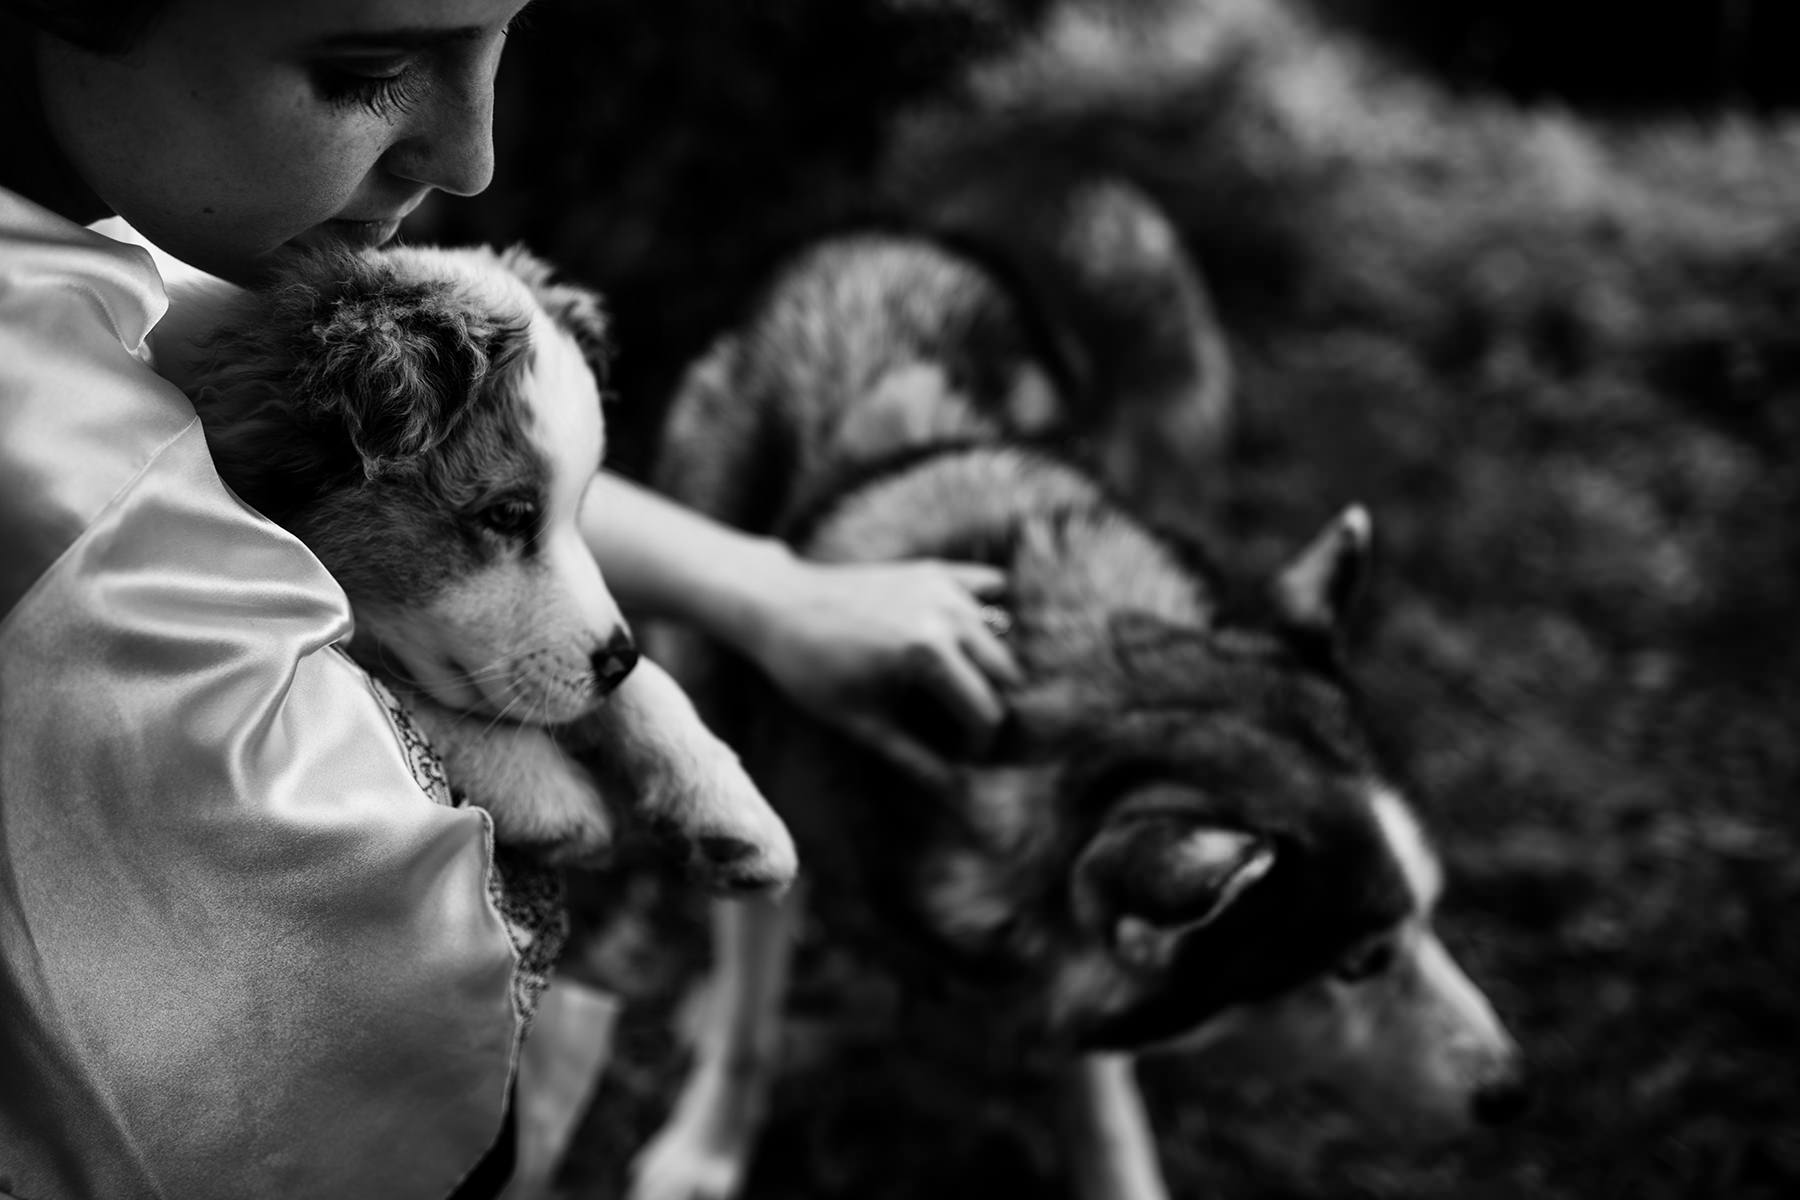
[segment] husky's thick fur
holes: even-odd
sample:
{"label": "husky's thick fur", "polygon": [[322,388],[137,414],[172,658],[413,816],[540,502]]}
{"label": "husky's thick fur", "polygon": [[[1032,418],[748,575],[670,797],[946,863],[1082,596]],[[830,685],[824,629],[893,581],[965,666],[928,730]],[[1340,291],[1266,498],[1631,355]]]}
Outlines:
{"label": "husky's thick fur", "polygon": [[[1510,1114],[1521,1096],[1516,1049],[1487,1002],[1430,930],[1441,873],[1425,836],[1371,745],[1340,657],[1342,620],[1363,579],[1371,529],[1360,508],[1337,517],[1247,604],[1225,600],[1225,580],[1201,550],[1150,527],[1065,452],[1113,468],[1179,452],[1201,467],[1215,459],[1206,445],[1157,445],[1176,431],[1217,429],[1218,412],[1184,423],[1181,402],[1218,404],[1206,391],[1216,337],[1169,314],[1205,320],[1204,294],[1157,210],[1129,187],[1103,181],[1039,201],[1049,226],[1105,213],[1111,232],[1051,227],[1031,270],[997,270],[938,238],[874,233],[829,239],[789,262],[747,320],[692,370],[670,416],[658,482],[674,496],[735,524],[780,535],[813,559],[846,562],[924,556],[985,561],[1005,569],[1011,646],[1026,674],[996,748],[943,779],[913,778],[763,697],[753,672],[696,641],[672,641],[664,655],[794,828],[823,912],[874,912],[900,960],[947,978],[987,1029],[1066,1054],[1066,1146],[1083,1197],[1142,1200],[1164,1192],[1128,1056],[1157,1048],[1236,1046],[1259,1073],[1335,1082],[1357,1105],[1437,1131]],[[674,1117],[637,1163],[639,1197],[720,1196],[738,1189],[772,1071],[790,903],[725,911],[712,1013]],[[1060,345],[1109,326],[1125,339],[1104,352],[1137,374],[1072,370]],[[1155,252],[1081,261],[1101,241]],[[1036,302],[1043,289],[1074,285],[1082,299]],[[1147,298],[1187,293],[1202,301],[1177,311]],[[1111,311],[1072,323],[1085,304]]]}
{"label": "husky's thick fur", "polygon": [[638,652],[581,534],[583,499],[606,448],[601,396],[608,348],[605,317],[597,295],[552,280],[547,266],[521,251],[402,249],[299,257],[265,288],[228,301],[181,360],[220,475],[242,498],[307,543],[344,588],[357,618],[350,651],[398,691],[443,757],[452,786],[492,814],[498,840],[559,860],[587,861],[607,852],[614,834],[599,782],[569,751],[599,774],[608,797],[679,838],[693,869],[708,883],[731,888],[784,887],[796,870],[792,841],[728,748],[709,733],[673,680]]}

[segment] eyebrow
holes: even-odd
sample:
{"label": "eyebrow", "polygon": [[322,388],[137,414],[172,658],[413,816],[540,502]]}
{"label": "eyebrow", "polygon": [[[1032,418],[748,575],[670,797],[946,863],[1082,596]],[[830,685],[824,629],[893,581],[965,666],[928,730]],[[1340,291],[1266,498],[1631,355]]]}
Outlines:
{"label": "eyebrow", "polygon": [[484,35],[485,30],[479,26],[449,28],[437,27],[400,27],[382,30],[346,32],[328,35],[317,43],[320,49],[328,51],[379,50],[425,50],[456,42],[474,40]]}
{"label": "eyebrow", "polygon": [[[421,51],[453,43],[478,39],[488,33],[488,27],[478,26],[445,27],[424,25],[394,27],[380,30],[350,31],[328,35],[318,43],[319,48],[327,51],[386,50]],[[509,20],[506,31],[520,27],[538,0],[528,0]]]}

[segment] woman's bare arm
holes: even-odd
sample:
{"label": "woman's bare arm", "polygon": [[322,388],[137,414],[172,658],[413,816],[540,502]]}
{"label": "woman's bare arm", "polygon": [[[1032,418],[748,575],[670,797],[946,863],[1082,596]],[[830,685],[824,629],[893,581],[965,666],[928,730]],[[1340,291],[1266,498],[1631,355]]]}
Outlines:
{"label": "woman's bare arm", "polygon": [[918,771],[941,772],[943,748],[928,747],[899,718],[898,703],[908,684],[924,687],[964,734],[963,753],[980,753],[1005,715],[999,690],[1018,681],[1018,667],[1008,647],[982,622],[982,598],[1004,588],[1004,574],[992,566],[929,560],[832,566],[802,560],[782,543],[737,531],[618,476],[603,472],[588,493],[582,518],[584,534],[620,604],[634,613],[685,622],[729,645],[759,665],[800,707]]}

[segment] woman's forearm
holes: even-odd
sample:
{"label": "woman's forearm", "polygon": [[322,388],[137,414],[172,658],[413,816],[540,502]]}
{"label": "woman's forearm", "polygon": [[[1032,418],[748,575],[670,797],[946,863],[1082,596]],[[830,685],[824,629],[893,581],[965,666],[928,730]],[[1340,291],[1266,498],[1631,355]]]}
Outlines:
{"label": "woman's forearm", "polygon": [[581,516],[581,529],[616,599],[627,612],[645,617],[667,617],[688,623],[744,652],[751,652],[764,631],[766,602],[797,564],[792,552],[779,541],[749,535],[684,507],[615,474],[602,471],[588,492]]}
{"label": "woman's forearm", "polygon": [[[639,616],[671,618],[693,626],[750,659],[802,710],[851,734],[923,777],[938,778],[943,770],[943,752],[979,753],[1005,714],[998,687],[1016,686],[1022,675],[1010,649],[984,621],[982,598],[1004,591],[1006,576],[997,566],[929,560],[822,565],[801,559],[780,542],[743,533],[604,471],[589,489],[580,518],[584,535],[621,607]],[[921,688],[935,697],[964,735],[960,747],[928,747],[906,723],[894,701]]]}

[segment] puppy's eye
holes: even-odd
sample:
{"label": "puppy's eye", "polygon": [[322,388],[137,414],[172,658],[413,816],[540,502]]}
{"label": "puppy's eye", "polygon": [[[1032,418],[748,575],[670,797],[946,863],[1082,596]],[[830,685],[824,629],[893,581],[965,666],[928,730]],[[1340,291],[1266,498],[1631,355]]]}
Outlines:
{"label": "puppy's eye", "polygon": [[1341,961],[1333,970],[1333,974],[1338,980],[1348,983],[1358,983],[1386,973],[1396,961],[1398,951],[1393,937],[1385,937],[1366,944]]}
{"label": "puppy's eye", "polygon": [[519,498],[509,498],[490,505],[478,511],[475,515],[477,521],[488,530],[507,538],[530,539],[539,531],[540,509],[533,501]]}

